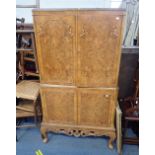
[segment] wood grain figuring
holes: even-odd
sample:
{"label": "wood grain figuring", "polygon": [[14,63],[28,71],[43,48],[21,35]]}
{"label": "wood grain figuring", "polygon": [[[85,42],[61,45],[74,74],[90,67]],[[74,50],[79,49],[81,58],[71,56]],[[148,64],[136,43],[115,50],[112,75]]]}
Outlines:
{"label": "wood grain figuring", "polygon": [[103,12],[94,11],[89,13],[84,13],[81,11],[79,11],[78,20],[78,86],[83,87],[113,87],[117,86],[117,79],[118,81],[117,71],[119,67],[118,61],[120,56],[120,49],[118,52],[117,48],[119,44],[121,29],[120,30],[122,18],[116,14],[117,15],[106,14]]}
{"label": "wood grain figuring", "polygon": [[77,120],[77,106],[76,108],[77,103],[76,94],[76,90],[73,88],[55,88],[45,87],[41,87],[42,102],[44,103],[43,108],[43,114],[45,114],[43,120],[44,121],[50,123],[61,123],[72,124],[76,124]]}
{"label": "wood grain figuring", "polygon": [[115,92],[116,90],[98,89],[97,88],[93,89],[87,89],[81,88],[79,89],[78,90],[78,104],[79,102],[78,109],[78,124],[81,125],[88,125],[96,127],[96,126],[109,127],[113,127],[111,120],[110,120],[112,116],[110,111],[114,111],[116,102],[115,97]]}
{"label": "wood grain figuring", "polygon": [[114,128],[115,111],[117,100],[117,96],[118,90],[117,85],[121,52],[121,46],[123,29],[124,13],[123,11],[95,9],[93,10],[89,9],[71,10],[57,10],[40,10],[33,11],[35,33],[36,37],[37,51],[41,81],[41,92],[43,115],[43,121],[41,125],[41,131],[43,142],[48,142],[47,132],[63,133],[72,136],[106,136],[110,137],[108,144],[109,148],[113,148],[113,142],[116,137],[115,126]]}
{"label": "wood grain figuring", "polygon": [[41,82],[43,83],[56,84],[66,84],[73,85],[75,82],[75,59],[74,61],[75,55],[75,16],[71,15],[61,16],[63,15],[57,16],[50,16],[37,17],[35,18],[36,26],[36,36],[39,43],[37,47],[38,47],[38,57],[40,65]]}

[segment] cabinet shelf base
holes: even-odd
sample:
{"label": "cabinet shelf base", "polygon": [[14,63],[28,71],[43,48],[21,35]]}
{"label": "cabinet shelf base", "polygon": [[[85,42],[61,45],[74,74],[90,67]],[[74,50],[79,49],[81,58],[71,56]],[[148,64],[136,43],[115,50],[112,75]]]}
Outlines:
{"label": "cabinet shelf base", "polygon": [[113,143],[116,137],[116,132],[115,128],[111,128],[105,127],[106,128],[96,127],[92,127],[76,125],[60,125],[54,124],[42,123],[41,128],[41,133],[44,144],[48,142],[48,137],[47,133],[50,132],[58,133],[63,134],[65,134],[69,136],[81,137],[92,136],[105,136],[109,137],[108,145],[109,149],[113,149]]}

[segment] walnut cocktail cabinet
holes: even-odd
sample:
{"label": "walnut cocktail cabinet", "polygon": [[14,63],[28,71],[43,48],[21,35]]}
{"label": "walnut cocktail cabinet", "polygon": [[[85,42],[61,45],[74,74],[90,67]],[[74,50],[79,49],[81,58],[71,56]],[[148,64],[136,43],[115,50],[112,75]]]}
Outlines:
{"label": "walnut cocktail cabinet", "polygon": [[41,85],[41,93],[43,113],[43,121],[41,125],[41,131],[44,143],[47,141],[47,132],[51,131],[54,132],[77,136],[100,136],[104,135],[110,137],[109,144],[109,148],[113,147],[112,143],[116,136],[114,124],[115,111],[117,100],[117,91],[118,93],[117,85],[120,61],[124,16],[124,11],[120,10],[99,10],[101,9],[94,10],[79,9],[75,10],[33,10],[34,24],[38,56]]}

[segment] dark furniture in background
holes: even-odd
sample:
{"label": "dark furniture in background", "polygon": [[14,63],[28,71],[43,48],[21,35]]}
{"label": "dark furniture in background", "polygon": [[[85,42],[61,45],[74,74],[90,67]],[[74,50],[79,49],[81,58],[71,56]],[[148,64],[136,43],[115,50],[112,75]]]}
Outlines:
{"label": "dark furniture in background", "polygon": [[[139,56],[138,50],[140,50],[136,47],[137,48],[132,47],[134,48],[125,48],[123,49],[121,65],[120,74],[119,85],[120,83],[119,100],[120,106],[122,110],[122,121],[123,133],[122,142],[128,144],[139,144],[139,64],[138,60]],[[127,133],[127,132],[129,128],[132,129],[136,136],[132,137],[130,137]]]}
{"label": "dark furniture in background", "polygon": [[134,79],[137,66],[137,64],[139,57],[139,47],[135,47],[137,46],[133,47],[122,47],[122,54],[120,67],[119,78],[119,92],[118,97],[119,99],[127,97],[133,95],[134,90],[134,86],[133,79]]}
{"label": "dark furniture in background", "polygon": [[[16,19],[17,23],[16,24],[16,45],[17,49],[16,50],[18,54],[18,64],[17,64],[20,71],[20,72],[22,79],[25,79],[25,77],[31,76],[39,78],[38,64],[37,60],[36,51],[35,38],[33,28],[34,27],[30,24],[25,24],[24,22],[24,18],[20,19]],[[20,22],[22,23],[19,23]]]}

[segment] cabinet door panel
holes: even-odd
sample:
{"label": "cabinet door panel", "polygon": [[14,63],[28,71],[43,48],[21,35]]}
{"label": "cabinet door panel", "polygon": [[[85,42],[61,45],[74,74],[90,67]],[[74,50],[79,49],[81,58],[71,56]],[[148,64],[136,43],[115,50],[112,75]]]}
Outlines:
{"label": "cabinet door panel", "polygon": [[114,118],[115,112],[116,99],[116,95],[117,91],[115,90],[102,89],[90,88],[79,88],[78,91],[78,124],[81,125],[85,125],[103,127],[113,127]]}
{"label": "cabinet door panel", "polygon": [[77,122],[77,103],[76,90],[73,88],[58,88],[46,87],[42,87],[41,90],[42,103],[43,115],[43,121],[46,122],[50,123],[67,124],[76,124]]}
{"label": "cabinet door panel", "polygon": [[113,87],[117,85],[118,72],[119,68],[120,55],[121,41],[122,17],[122,15],[115,13],[110,12],[102,11],[90,11],[86,12],[82,11],[78,13],[78,85],[82,87]]}
{"label": "cabinet door panel", "polygon": [[34,21],[36,38],[37,48],[38,57],[40,74],[41,81],[42,83],[55,84],[64,84],[73,85],[75,82],[75,28],[75,15],[72,14],[72,12],[68,13],[64,12],[51,12],[50,15],[45,13],[39,16],[34,16]]}

